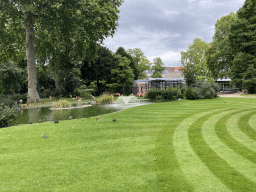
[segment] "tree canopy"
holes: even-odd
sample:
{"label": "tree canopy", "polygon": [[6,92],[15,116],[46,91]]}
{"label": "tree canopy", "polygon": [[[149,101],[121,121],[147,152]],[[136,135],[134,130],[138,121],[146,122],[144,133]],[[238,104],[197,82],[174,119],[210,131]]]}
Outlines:
{"label": "tree canopy", "polygon": [[237,11],[238,18],[231,26],[229,37],[229,41],[230,45],[235,52],[235,54],[231,69],[231,75],[232,81],[240,87],[245,86],[249,93],[256,93],[256,2],[251,0],[246,0],[242,8]]}
{"label": "tree canopy", "polygon": [[127,53],[131,55],[135,63],[136,67],[138,71],[138,77],[136,78],[140,79],[144,79],[148,77],[147,76],[145,73],[146,70],[150,70],[151,63],[146,57],[140,48],[136,48],[132,49],[128,49],[127,52]]}
{"label": "tree canopy", "polygon": [[120,56],[122,55],[116,54],[115,57],[116,67],[111,70],[112,82],[109,84],[107,85],[113,90],[111,91],[122,93],[125,95],[130,93],[130,89],[131,89],[134,78],[134,74],[132,69],[130,66],[130,60],[125,57]]}
{"label": "tree canopy", "polygon": [[88,86],[94,81],[96,81],[97,90],[99,91],[107,89],[106,84],[107,84],[111,82],[112,75],[111,74],[111,70],[116,67],[115,57],[113,53],[107,48],[102,46],[99,46],[99,48],[97,52],[97,57],[94,62],[83,61],[83,62],[81,70],[81,77],[85,80],[85,84]]}
{"label": "tree canopy", "polygon": [[197,77],[203,76],[208,77],[210,77],[209,71],[207,66],[206,57],[206,52],[209,47],[209,43],[204,42],[201,38],[197,38],[193,40],[193,44],[189,45],[189,47],[187,51],[181,51],[181,64],[184,75],[185,76],[187,85],[189,86],[194,83],[195,83]]}
{"label": "tree canopy", "polygon": [[151,77],[154,78],[162,78],[162,73],[165,69],[164,63],[163,62],[160,57],[156,57],[155,59],[154,57],[153,64],[153,65],[151,69],[154,71]]}
{"label": "tree canopy", "polygon": [[[49,61],[53,56],[54,52],[59,51],[68,51],[68,53],[75,55],[78,60],[85,57],[89,60],[95,56],[95,51],[90,52],[89,49],[99,42],[100,43],[108,36],[114,34],[117,25],[119,9],[117,8],[122,4],[123,0],[92,0],[88,1],[84,0],[75,0],[52,1],[48,0],[44,1],[38,0],[29,0],[25,1],[21,0],[15,0],[11,1],[7,0],[2,0],[0,6],[0,11],[1,31],[4,34],[1,38],[1,47],[6,48],[7,46],[6,52],[17,52],[19,47],[26,47],[26,54],[28,70],[28,95],[30,101],[40,101],[37,88],[36,56],[40,56],[41,59],[43,54]],[[9,47],[9,42],[11,38],[12,47]],[[16,31],[12,33],[7,33],[8,30]],[[20,41],[18,37],[22,37]]]}
{"label": "tree canopy", "polygon": [[226,77],[230,77],[231,68],[232,62],[234,59],[234,51],[230,45],[228,38],[229,37],[230,29],[231,25],[237,20],[237,15],[231,12],[228,16],[224,16],[216,22],[215,27],[215,32],[213,37],[213,41],[211,43],[209,48],[206,53],[207,63],[207,65],[214,79]]}

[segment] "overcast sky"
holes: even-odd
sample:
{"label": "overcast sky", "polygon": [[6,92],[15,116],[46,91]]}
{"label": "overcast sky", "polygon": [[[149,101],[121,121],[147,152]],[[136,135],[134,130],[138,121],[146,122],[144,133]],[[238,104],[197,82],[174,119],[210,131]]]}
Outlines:
{"label": "overcast sky", "polygon": [[125,50],[133,48],[140,48],[148,59],[152,61],[156,57],[160,57],[167,67],[180,66],[180,51],[186,51],[195,38],[200,38],[204,41],[211,42],[214,34],[215,24],[220,18],[232,12],[236,13],[238,9],[242,7],[245,1],[246,0],[125,0],[123,4],[120,8],[120,17],[118,22],[119,24],[113,38],[109,37],[104,42],[104,46],[115,52],[121,45]]}

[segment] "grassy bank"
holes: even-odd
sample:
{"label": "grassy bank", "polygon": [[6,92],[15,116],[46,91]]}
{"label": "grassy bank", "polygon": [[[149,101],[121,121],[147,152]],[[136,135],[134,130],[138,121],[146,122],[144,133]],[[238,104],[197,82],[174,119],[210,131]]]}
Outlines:
{"label": "grassy bank", "polygon": [[[0,172],[1,178],[0,191],[133,191],[256,191],[256,98],[215,98],[217,99],[190,101],[185,100],[153,104],[132,108],[119,112],[98,117],[102,120],[97,122],[94,118],[62,121],[58,123],[49,122],[40,124],[22,125],[0,130]],[[48,138],[42,138],[46,134]],[[117,121],[113,122],[114,117]]]}

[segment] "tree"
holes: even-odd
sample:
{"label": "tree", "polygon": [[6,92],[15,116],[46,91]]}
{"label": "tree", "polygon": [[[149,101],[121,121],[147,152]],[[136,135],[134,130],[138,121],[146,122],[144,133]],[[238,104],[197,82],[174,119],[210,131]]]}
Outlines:
{"label": "tree", "polygon": [[130,66],[130,60],[129,60],[125,57],[123,57],[117,54],[115,57],[116,63],[116,68],[115,68],[111,70],[112,79],[112,83],[108,84],[108,88],[109,87],[115,92],[121,92],[125,95],[130,93],[130,89],[131,89],[134,78],[134,76],[132,68]]}
{"label": "tree", "polygon": [[195,83],[197,77],[200,76],[210,77],[209,71],[207,67],[206,57],[205,54],[207,50],[209,47],[209,43],[204,42],[199,38],[197,38],[193,40],[193,44],[189,45],[189,47],[187,51],[181,51],[181,66],[183,71],[184,77],[185,75],[187,85],[189,86],[194,83]]}
{"label": "tree", "polygon": [[0,63],[0,88],[1,92],[0,93],[8,93],[13,92],[11,93],[19,92],[19,88],[20,89],[22,84],[25,79],[23,77],[22,73],[24,72],[16,63],[9,61],[10,62],[6,62]]}
{"label": "tree", "polygon": [[230,46],[234,49],[235,55],[233,63],[231,69],[231,75],[232,81],[240,87],[244,85],[247,89],[249,93],[256,93],[256,32],[255,28],[256,22],[256,2],[251,0],[246,0],[242,8],[237,11],[238,19],[231,26],[229,37]]}
{"label": "tree", "polygon": [[165,69],[164,63],[162,61],[160,57],[156,57],[155,59],[154,57],[152,69],[154,71],[151,77],[154,78],[162,78],[162,73]]}
{"label": "tree", "polygon": [[126,52],[124,48],[123,47],[119,47],[116,52],[116,55],[121,55],[119,56],[126,57],[130,62],[130,64],[129,64],[131,68],[133,71],[134,75],[134,79],[137,80],[138,78],[138,70],[134,61],[134,60],[130,54]]}
{"label": "tree", "polygon": [[[92,81],[96,81],[97,89],[99,91],[107,88],[105,84],[110,83],[112,77],[111,74],[111,70],[115,68],[116,68],[116,64],[114,55],[113,54],[108,48],[101,46],[100,46],[97,52],[97,57],[95,61],[90,63],[85,60],[83,63],[81,70],[81,76],[85,81],[87,86],[89,86],[90,85]],[[104,84],[99,82],[104,82]]]}
{"label": "tree", "polygon": [[138,48],[133,48],[135,49],[128,49],[126,52],[131,55],[135,63],[135,65],[138,71],[138,79],[143,79],[147,78],[147,76],[145,72],[146,70],[150,70],[151,63],[146,57],[142,51],[142,50]]}
{"label": "tree", "polygon": [[237,19],[237,15],[231,12],[229,15],[222,17],[219,21],[218,19],[215,25],[215,32],[213,38],[213,42],[211,42],[210,47],[206,52],[207,66],[211,72],[212,75],[214,79],[226,77],[230,77],[231,66],[234,59],[234,51],[230,45],[228,38],[229,33],[231,24],[235,22]]}
{"label": "tree", "polygon": [[[86,52],[89,48],[91,44],[100,43],[108,36],[114,34],[117,25],[118,15],[118,7],[122,4],[123,0],[92,0],[88,1],[82,0],[75,0],[71,1],[67,0],[60,1],[52,1],[48,0],[44,1],[40,0],[29,0],[25,1],[21,0],[2,0],[0,6],[0,13],[1,27],[4,27],[3,31],[6,31],[7,26],[12,29],[25,27],[23,31],[19,31],[21,35],[26,37],[26,44],[25,42],[26,51],[28,78],[28,93],[29,101],[41,101],[37,89],[37,80],[36,63],[35,46],[39,48],[43,52],[46,46],[40,46],[40,44],[45,45],[43,35],[44,34],[51,36],[53,41],[50,43],[60,45],[55,42],[63,42],[64,46],[73,43],[68,48],[77,50],[78,56],[86,55],[89,59],[91,54]],[[0,39],[5,41],[0,44],[6,46],[5,44],[8,40],[8,37]],[[48,55],[50,58],[52,55]]]}

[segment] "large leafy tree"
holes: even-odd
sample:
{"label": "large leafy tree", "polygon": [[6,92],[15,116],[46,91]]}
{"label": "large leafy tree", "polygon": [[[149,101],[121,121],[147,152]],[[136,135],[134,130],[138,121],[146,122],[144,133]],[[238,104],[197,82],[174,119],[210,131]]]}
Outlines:
{"label": "large leafy tree", "polygon": [[209,71],[207,65],[206,56],[206,52],[209,47],[209,43],[204,42],[204,41],[199,38],[197,38],[193,40],[193,44],[189,45],[189,47],[187,51],[181,51],[181,65],[184,75],[185,76],[187,85],[189,86],[194,83],[195,83],[197,77],[203,76],[207,77],[206,78],[210,76]]}
{"label": "large leafy tree", "polygon": [[163,62],[160,57],[156,57],[155,59],[154,57],[152,68],[150,68],[154,71],[151,77],[154,78],[162,78],[162,73],[165,69],[164,63]]}
{"label": "large leafy tree", "polygon": [[[20,29],[17,30],[22,37],[26,37],[26,41],[25,45],[26,49],[28,79],[28,93],[29,101],[41,101],[37,89],[36,55],[35,47],[39,49],[40,54],[44,53],[48,58],[53,57],[53,50],[57,49],[61,51],[73,50],[76,52],[77,58],[85,56],[91,59],[91,55],[89,51],[87,52],[92,45],[98,42],[102,42],[105,37],[114,34],[117,25],[118,15],[118,8],[123,1],[121,0],[92,0],[88,1],[84,0],[64,0],[60,1],[54,0],[32,0],[2,0],[0,4],[0,18],[2,31],[6,32],[8,27],[11,29]],[[5,33],[5,37],[1,39],[1,46],[6,48],[9,37],[9,33]],[[44,37],[50,37],[51,42],[43,43],[49,39]],[[51,48],[48,51],[47,44]],[[22,28],[25,30],[20,30]],[[63,48],[66,46],[65,50]]]}
{"label": "large leafy tree", "polygon": [[117,54],[115,57],[116,67],[111,70],[111,74],[112,78],[111,81],[113,81],[109,84],[107,85],[113,90],[111,91],[122,93],[125,95],[125,94],[129,94],[131,89],[134,78],[134,74],[132,69],[130,66],[130,60],[125,57],[120,56],[122,55]]}
{"label": "large leafy tree", "polygon": [[23,74],[24,70],[17,65],[16,63],[10,61],[8,62],[4,62],[0,63],[0,93],[8,93],[13,92],[11,93],[19,92],[19,91],[21,88],[23,81],[25,80],[22,74]]}
{"label": "large leafy tree", "polygon": [[146,57],[142,51],[142,50],[138,48],[133,48],[135,49],[128,49],[126,52],[131,55],[135,63],[136,69],[137,67],[138,75],[138,79],[143,79],[147,78],[147,76],[145,72],[146,70],[150,70],[151,63]]}
{"label": "large leafy tree", "polygon": [[132,57],[128,52],[127,53],[123,47],[119,47],[116,52],[116,55],[121,55],[119,56],[126,57],[130,62],[130,64],[129,64],[131,68],[133,71],[134,75],[134,79],[137,80],[138,78],[138,70],[133,58]]}
{"label": "large leafy tree", "polygon": [[207,65],[214,79],[226,77],[230,77],[231,66],[234,59],[234,51],[229,42],[228,37],[230,30],[231,25],[237,20],[237,15],[231,12],[228,16],[224,16],[216,22],[215,27],[215,32],[213,37],[213,41],[211,42],[210,47],[207,51],[206,53],[207,61]]}
{"label": "large leafy tree", "polygon": [[233,82],[240,86],[244,85],[247,89],[249,93],[256,93],[256,2],[252,0],[246,0],[242,8],[241,7],[237,13],[238,15],[238,20],[231,25],[229,37],[230,45],[234,49],[235,53],[233,64],[231,68],[231,77]]}
{"label": "large leafy tree", "polygon": [[85,60],[82,65],[81,72],[81,76],[84,80],[87,86],[88,86],[94,81],[96,81],[97,89],[99,91],[103,90],[107,88],[105,84],[110,83],[112,77],[111,74],[111,70],[115,68],[116,68],[115,56],[114,55],[108,48],[101,46],[100,46],[97,52],[97,57],[94,62],[89,62]]}

